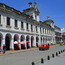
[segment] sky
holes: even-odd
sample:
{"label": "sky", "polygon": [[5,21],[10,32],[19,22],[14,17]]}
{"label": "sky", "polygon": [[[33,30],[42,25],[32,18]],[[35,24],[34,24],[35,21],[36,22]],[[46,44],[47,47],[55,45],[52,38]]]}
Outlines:
{"label": "sky", "polygon": [[50,16],[50,20],[51,18],[54,22],[54,26],[55,25],[61,28],[61,29],[64,28],[65,28],[65,0],[0,0],[0,2],[5,4],[16,9],[17,10],[21,11],[21,12],[25,9],[29,7],[28,4],[30,2],[37,2],[37,5],[40,12],[40,20],[43,21],[47,20],[47,16]]}

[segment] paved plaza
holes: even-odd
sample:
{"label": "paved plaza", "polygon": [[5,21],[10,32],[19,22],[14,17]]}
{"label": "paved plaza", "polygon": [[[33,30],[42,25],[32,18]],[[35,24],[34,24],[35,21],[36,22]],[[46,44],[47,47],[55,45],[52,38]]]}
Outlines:
{"label": "paved plaza", "polygon": [[42,64],[42,63],[36,65],[65,65],[65,52],[61,54],[60,55],[50,59],[51,60],[48,60]]}
{"label": "paved plaza", "polygon": [[30,50],[23,52],[13,54],[1,55],[0,58],[0,65],[32,65],[30,64],[34,61],[36,64],[37,65],[39,62],[41,58],[45,58],[43,59],[47,58],[48,54],[49,55],[51,56],[53,52],[55,54],[57,52],[61,50],[65,49],[65,45],[61,46],[57,45],[53,45],[55,46],[50,46],[52,47],[48,50],[44,51],[40,51],[36,48],[37,49]]}

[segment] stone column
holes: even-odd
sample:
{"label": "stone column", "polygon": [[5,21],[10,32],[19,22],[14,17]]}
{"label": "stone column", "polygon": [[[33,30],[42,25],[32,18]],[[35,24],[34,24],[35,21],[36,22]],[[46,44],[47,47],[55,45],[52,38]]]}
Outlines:
{"label": "stone column", "polygon": [[44,37],[44,44],[46,44],[46,37]]}
{"label": "stone column", "polygon": [[29,45],[31,49],[31,39],[29,39],[30,42]]}
{"label": "stone column", "polygon": [[14,41],[12,37],[10,44],[10,49],[13,50],[14,50]]}
{"label": "stone column", "polygon": [[36,35],[34,35],[34,39],[33,46],[36,47]]}
{"label": "stone column", "polygon": [[43,42],[44,45],[44,36],[42,40]]}
{"label": "stone column", "polygon": [[42,45],[43,43],[43,36],[42,38]]}
{"label": "stone column", "polygon": [[[21,51],[21,44],[19,44],[19,47]],[[20,37],[18,41],[20,42]]]}
{"label": "stone column", "polygon": [[[27,46],[25,42],[25,47],[27,50]],[[26,41],[26,37],[25,35],[25,40],[23,41]]]}
{"label": "stone column", "polygon": [[5,37],[3,36],[2,40],[1,49],[3,49],[3,45],[5,45]]}

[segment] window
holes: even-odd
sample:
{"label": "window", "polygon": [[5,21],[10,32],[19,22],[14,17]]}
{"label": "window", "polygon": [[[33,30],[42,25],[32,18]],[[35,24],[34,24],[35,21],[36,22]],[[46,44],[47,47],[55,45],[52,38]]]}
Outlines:
{"label": "window", "polygon": [[43,29],[43,34],[44,32],[44,27]]}
{"label": "window", "polygon": [[1,14],[0,16],[0,25],[1,23]]}
{"label": "window", "polygon": [[21,28],[23,28],[23,22],[21,22]]}
{"label": "window", "polygon": [[46,33],[46,28],[45,30],[45,35]]}
{"label": "window", "polygon": [[38,32],[37,27],[36,25],[36,32]]}
{"label": "window", "polygon": [[40,29],[40,33],[42,33],[41,30],[41,26]]}
{"label": "window", "polygon": [[17,27],[17,20],[15,20],[15,27]]}
{"label": "window", "polygon": [[28,24],[27,22],[27,31],[29,29]]}
{"label": "window", "polygon": [[33,26],[31,24],[31,31],[33,31]]}
{"label": "window", "polygon": [[37,20],[37,15],[35,15],[35,20]]}
{"label": "window", "polygon": [[10,19],[11,18],[7,17],[7,25],[10,26]]}

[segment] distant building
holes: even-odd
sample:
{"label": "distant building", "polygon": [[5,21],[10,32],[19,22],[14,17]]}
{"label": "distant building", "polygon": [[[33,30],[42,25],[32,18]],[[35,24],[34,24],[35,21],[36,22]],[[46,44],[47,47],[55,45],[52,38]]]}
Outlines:
{"label": "distant building", "polygon": [[61,29],[60,27],[59,29],[59,27],[55,25],[54,27],[55,29],[55,39],[56,43],[60,43],[62,40]]}
{"label": "distant building", "polygon": [[2,48],[4,43],[6,46],[6,50],[15,49],[16,49],[17,45],[18,44],[14,44],[14,41],[18,41],[22,42],[23,41],[30,41],[30,43],[27,43],[19,45],[20,49],[24,49],[23,48],[24,45],[25,49],[35,47],[37,47],[43,44],[49,44],[47,43],[51,44],[51,43],[55,44],[56,43],[55,38],[56,38],[55,35],[55,29],[54,22],[53,21],[49,19],[43,22],[40,22],[39,13],[40,13],[37,7],[36,2],[32,3],[30,1],[29,5],[29,8],[28,8],[24,10],[22,11],[24,12],[21,12],[17,10],[2,3],[0,3],[0,45]]}
{"label": "distant building", "polygon": [[63,42],[65,42],[65,28],[61,29],[62,41]]}

